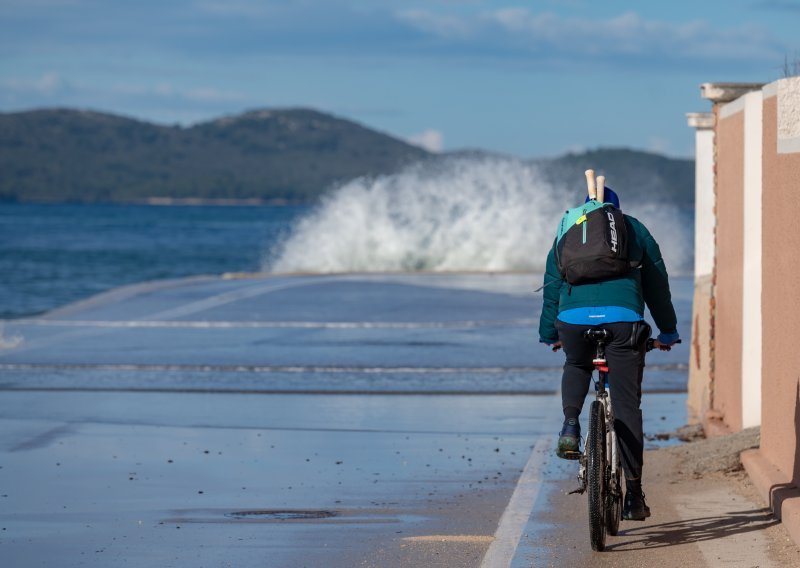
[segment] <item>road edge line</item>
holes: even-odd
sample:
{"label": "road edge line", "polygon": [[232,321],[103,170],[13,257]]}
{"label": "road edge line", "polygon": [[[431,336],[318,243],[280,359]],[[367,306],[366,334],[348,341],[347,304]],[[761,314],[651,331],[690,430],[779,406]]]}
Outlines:
{"label": "road edge line", "polygon": [[540,474],[546,460],[544,454],[550,441],[548,436],[541,436],[535,442],[529,457],[509,502],[500,519],[494,538],[483,559],[480,568],[506,568],[510,566],[542,485],[543,480]]}

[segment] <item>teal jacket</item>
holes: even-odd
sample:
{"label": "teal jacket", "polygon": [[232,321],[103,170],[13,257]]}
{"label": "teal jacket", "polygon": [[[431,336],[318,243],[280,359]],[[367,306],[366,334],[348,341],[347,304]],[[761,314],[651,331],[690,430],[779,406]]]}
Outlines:
{"label": "teal jacket", "polygon": [[632,310],[643,316],[645,303],[661,333],[671,333],[676,331],[677,320],[671,298],[667,271],[658,244],[644,225],[632,216],[624,215],[629,239],[629,259],[639,261],[639,267],[620,278],[590,284],[570,285],[560,276],[555,257],[555,242],[548,255],[543,290],[544,296],[539,328],[540,341],[551,344],[559,340],[555,325],[556,316],[563,311],[574,308],[616,306]]}

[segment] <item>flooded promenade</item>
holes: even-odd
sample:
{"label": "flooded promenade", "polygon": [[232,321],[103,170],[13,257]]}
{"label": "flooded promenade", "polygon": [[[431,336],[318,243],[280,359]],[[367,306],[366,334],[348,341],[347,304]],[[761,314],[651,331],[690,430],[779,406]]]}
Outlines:
{"label": "flooded promenade", "polygon": [[[552,456],[552,444],[560,423],[559,368],[563,357],[538,344],[539,277],[530,274],[480,275],[355,275],[200,278],[125,287],[37,318],[5,321],[0,359],[0,463],[2,554],[14,566],[308,566],[479,565],[490,557],[511,563],[523,530],[529,543],[539,509],[546,502],[546,481],[569,479],[575,474]],[[685,422],[685,351],[652,356],[646,372],[644,407],[646,434],[670,430]],[[674,293],[680,321],[688,322],[690,283],[676,278]]]}

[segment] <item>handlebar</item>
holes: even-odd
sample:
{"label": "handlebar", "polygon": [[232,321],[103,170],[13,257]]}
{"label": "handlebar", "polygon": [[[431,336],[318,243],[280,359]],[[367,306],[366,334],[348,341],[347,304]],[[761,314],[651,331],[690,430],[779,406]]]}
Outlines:
{"label": "handlebar", "polygon": [[[655,338],[648,338],[646,344],[646,352],[649,352],[655,349]],[[558,343],[550,346],[553,352],[559,351],[562,347],[559,341]],[[672,345],[668,346],[664,345],[665,349],[662,350],[667,351],[671,351]],[[682,339],[678,339],[673,345],[682,343]],[[593,336],[591,339],[595,339]]]}
{"label": "handlebar", "polygon": [[[647,341],[646,347],[646,351],[649,352],[655,349],[655,338],[649,338]],[[668,346],[664,345],[665,349],[662,350],[669,351],[670,351],[672,347],[672,345]],[[675,343],[675,344],[679,344],[683,342],[679,338]]]}

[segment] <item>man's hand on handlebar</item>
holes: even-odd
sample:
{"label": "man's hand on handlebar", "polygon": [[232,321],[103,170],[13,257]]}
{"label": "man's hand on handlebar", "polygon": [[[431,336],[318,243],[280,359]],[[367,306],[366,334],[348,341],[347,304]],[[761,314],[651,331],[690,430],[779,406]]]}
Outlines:
{"label": "man's hand on handlebar", "polygon": [[668,344],[663,342],[658,339],[651,338],[647,340],[646,351],[650,351],[656,348],[662,351],[670,351],[674,345],[682,343],[681,339],[677,339],[674,343]]}
{"label": "man's hand on handlebar", "polygon": [[670,351],[673,345],[681,342],[680,337],[677,331],[670,332],[661,332],[656,339],[651,339],[648,343],[648,351],[652,349],[657,348],[662,351]]}

